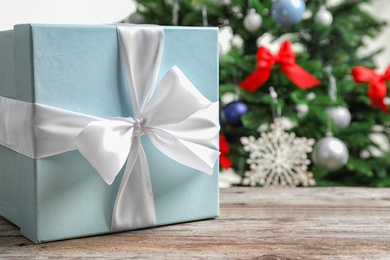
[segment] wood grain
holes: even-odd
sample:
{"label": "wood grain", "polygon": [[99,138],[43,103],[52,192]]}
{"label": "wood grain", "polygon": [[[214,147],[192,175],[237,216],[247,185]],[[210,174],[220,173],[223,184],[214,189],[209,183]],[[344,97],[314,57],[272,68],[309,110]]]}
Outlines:
{"label": "wood grain", "polygon": [[390,189],[356,188],[308,188],[274,189],[248,188],[230,188],[221,190],[221,216],[216,219],[121,233],[35,245],[20,235],[17,227],[0,217],[0,259],[122,259],[126,258],[181,259],[214,258],[223,259],[374,259],[390,259]]}

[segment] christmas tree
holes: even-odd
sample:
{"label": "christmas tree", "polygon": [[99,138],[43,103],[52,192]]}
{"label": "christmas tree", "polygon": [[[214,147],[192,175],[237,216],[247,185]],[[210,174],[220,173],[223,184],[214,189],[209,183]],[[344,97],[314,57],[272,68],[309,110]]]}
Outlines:
{"label": "christmas tree", "polygon": [[[129,22],[165,25],[194,26],[215,26],[224,30],[229,29],[233,36],[230,50],[220,58],[221,131],[231,150],[223,153],[224,161],[231,159],[234,171],[243,176],[251,170],[259,170],[247,162],[252,153],[248,147],[249,137],[253,135],[252,144],[260,135],[267,139],[267,134],[273,131],[266,127],[274,124],[274,119],[280,117],[291,126],[284,125],[284,131],[299,138],[314,139],[318,145],[324,145],[324,139],[330,134],[344,146],[344,154],[337,154],[337,150],[327,158],[329,151],[323,151],[316,147],[312,155],[307,147],[308,159],[313,158],[312,162],[300,168],[307,171],[310,180],[312,171],[317,185],[380,186],[390,186],[390,154],[382,145],[388,143],[390,130],[389,126],[390,116],[384,102],[386,94],[386,81],[390,80],[390,70],[383,74],[375,72],[376,66],[373,61],[374,56],[380,54],[381,49],[364,56],[358,54],[360,49],[365,46],[365,39],[377,36],[386,24],[369,14],[361,5],[372,2],[368,0],[341,0],[331,4],[324,0],[313,0],[305,2],[301,0],[192,0],[163,0],[159,1],[137,0],[137,13],[131,16]],[[292,147],[296,142],[290,138],[294,142],[282,144],[278,152],[290,149],[292,155],[300,152]],[[314,183],[296,181],[295,185],[309,185]],[[381,142],[374,140],[378,135],[382,138]],[[265,183],[256,182],[252,185],[261,186]],[[270,94],[270,87],[274,88],[275,92]],[[268,159],[268,171],[272,164]]]}

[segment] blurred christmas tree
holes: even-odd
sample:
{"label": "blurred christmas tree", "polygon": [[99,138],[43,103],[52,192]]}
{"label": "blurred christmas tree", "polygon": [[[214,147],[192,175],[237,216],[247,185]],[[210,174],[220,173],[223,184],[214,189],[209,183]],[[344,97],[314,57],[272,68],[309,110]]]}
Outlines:
{"label": "blurred christmas tree", "polygon": [[[370,0],[340,0],[329,3],[325,0],[312,0],[304,2],[300,0],[175,0],[163,0],[159,1],[137,0],[137,13],[130,16],[129,22],[165,25],[194,26],[217,26],[232,33],[231,49],[225,54],[221,55],[220,68],[221,124],[223,133],[230,147],[229,154],[223,154],[232,160],[234,170],[241,175],[249,171],[248,159],[250,155],[242,142],[242,137],[254,136],[259,137],[261,131],[270,131],[267,127],[274,121],[275,111],[281,111],[280,116],[291,126],[284,126],[286,132],[293,132],[298,137],[312,138],[318,143],[325,138],[329,131],[344,145],[349,153],[348,162],[344,165],[345,154],[339,154],[337,150],[326,151],[332,144],[328,139],[324,150],[315,148],[313,158],[315,162],[310,164],[308,171],[313,173],[318,185],[390,186],[390,155],[388,149],[390,116],[386,111],[387,107],[383,102],[386,91],[386,80],[390,80],[390,69],[386,75],[380,75],[359,66],[376,69],[372,58],[382,50],[377,50],[365,56],[358,55],[360,48],[364,47],[366,38],[373,38],[379,34],[385,23],[370,15],[362,6],[371,2]],[[278,95],[277,99],[271,97],[269,89],[272,85]],[[283,146],[278,150],[288,149],[288,144]],[[294,52],[296,56],[295,62],[301,69],[294,65]],[[289,44],[286,38],[292,43],[292,50]],[[244,140],[247,146],[249,138]],[[268,79],[267,70],[271,71]],[[287,167],[280,163],[279,167]]]}

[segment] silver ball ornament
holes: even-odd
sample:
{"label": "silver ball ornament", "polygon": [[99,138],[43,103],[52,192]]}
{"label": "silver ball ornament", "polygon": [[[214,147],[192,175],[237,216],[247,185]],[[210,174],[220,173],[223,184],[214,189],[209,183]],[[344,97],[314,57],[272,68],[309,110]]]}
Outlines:
{"label": "silver ball ornament", "polygon": [[337,127],[337,128],[341,130],[346,128],[350,125],[351,121],[351,115],[350,111],[346,108],[344,107],[339,106],[335,107],[331,107],[326,109],[326,113],[329,117],[334,123]]}
{"label": "silver ball ornament", "polygon": [[143,18],[137,13],[136,12],[132,14],[128,17],[126,22],[128,23],[135,24],[141,24],[143,22]]}
{"label": "silver ball ornament", "polygon": [[260,28],[262,24],[262,17],[257,13],[256,13],[255,9],[251,9],[244,18],[243,20],[243,24],[245,29],[250,32],[254,32],[260,29]]}
{"label": "silver ball ornament", "polygon": [[327,10],[325,6],[321,6],[319,10],[317,12],[314,17],[314,21],[317,23],[325,25],[331,25],[333,21],[333,16],[330,11]]}
{"label": "silver ball ornament", "polygon": [[335,171],[345,166],[347,162],[349,157],[349,153],[347,147],[342,141],[337,138],[329,136],[317,141],[313,149],[312,156],[312,161],[318,166],[326,169],[331,171]]}

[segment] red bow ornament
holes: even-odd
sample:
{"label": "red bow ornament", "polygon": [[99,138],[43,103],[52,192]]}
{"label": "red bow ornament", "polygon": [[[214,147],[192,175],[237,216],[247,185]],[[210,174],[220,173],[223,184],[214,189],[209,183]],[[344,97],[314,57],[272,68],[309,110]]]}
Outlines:
{"label": "red bow ornament", "polygon": [[230,146],[225,137],[223,134],[220,134],[219,138],[220,144],[220,164],[223,169],[228,169],[232,166],[232,162],[230,158],[227,156],[230,150]]}
{"label": "red bow ornament", "polygon": [[368,95],[373,105],[376,106],[386,113],[388,112],[388,106],[384,103],[384,99],[387,95],[387,91],[386,80],[390,82],[390,66],[387,67],[386,71],[382,74],[377,74],[374,70],[361,66],[357,66],[352,69],[352,74],[356,83],[369,82],[368,91]]}
{"label": "red bow ornament", "polygon": [[258,68],[244,80],[239,84],[240,87],[252,92],[253,92],[267,81],[270,76],[272,67],[277,63],[278,63],[283,73],[296,85],[302,89],[307,89],[315,86],[321,83],[321,82],[301,67],[295,63],[295,54],[292,49],[291,41],[287,40],[281,44],[279,52],[277,55],[273,55],[268,49],[262,46],[258,48],[257,55],[257,62]]}

